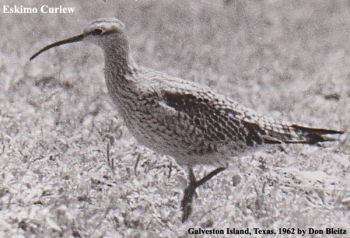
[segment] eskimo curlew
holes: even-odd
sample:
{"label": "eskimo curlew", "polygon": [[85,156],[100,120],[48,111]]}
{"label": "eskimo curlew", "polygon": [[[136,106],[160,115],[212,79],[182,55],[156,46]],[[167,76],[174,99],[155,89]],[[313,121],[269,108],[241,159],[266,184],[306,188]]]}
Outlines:
{"label": "eskimo curlew", "polygon": [[[127,127],[139,143],[159,153],[173,157],[179,165],[187,167],[189,171],[189,183],[184,192],[184,196],[181,204],[183,211],[182,221],[186,220],[191,212],[191,204],[195,189],[223,170],[227,162],[233,157],[266,144],[294,143],[313,144],[320,142],[336,140],[329,135],[342,134],[344,131],[307,127],[292,123],[283,122],[262,116],[222,95],[215,92],[209,88],[146,68],[137,66],[131,57],[127,38],[124,32],[124,24],[117,19],[96,19],[79,35],[50,44],[33,55],[30,60],[47,50],[54,47],[69,43],[84,41],[93,43],[102,48],[105,56],[105,78],[109,93]],[[192,168],[195,164],[212,164],[221,166],[199,180],[195,179]]]}

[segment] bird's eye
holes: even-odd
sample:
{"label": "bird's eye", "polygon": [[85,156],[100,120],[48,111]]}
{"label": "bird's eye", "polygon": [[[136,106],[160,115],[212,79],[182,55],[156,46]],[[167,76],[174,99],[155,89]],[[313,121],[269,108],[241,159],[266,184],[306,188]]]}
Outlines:
{"label": "bird's eye", "polygon": [[92,31],[91,34],[94,35],[100,35],[104,32],[100,29],[96,29]]}

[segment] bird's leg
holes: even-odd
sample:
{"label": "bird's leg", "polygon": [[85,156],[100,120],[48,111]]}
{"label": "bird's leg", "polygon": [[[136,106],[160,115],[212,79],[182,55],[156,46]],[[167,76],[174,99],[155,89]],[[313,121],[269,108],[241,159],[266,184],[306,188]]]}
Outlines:
{"label": "bird's leg", "polygon": [[184,192],[183,198],[181,202],[181,205],[183,213],[182,218],[182,222],[185,222],[191,213],[192,209],[191,205],[193,197],[193,195],[195,192],[195,186],[196,182],[192,167],[189,167],[189,183]]}
{"label": "bird's leg", "polygon": [[195,193],[195,189],[200,186],[225,169],[224,167],[219,167],[203,177],[203,178],[197,181],[196,180],[193,171],[192,167],[189,167],[189,183],[187,187],[184,191],[184,195],[182,200],[181,202],[181,206],[183,211],[182,222],[185,222],[191,213],[192,209],[191,203],[192,205],[193,196]]}
{"label": "bird's leg", "polygon": [[197,184],[195,186],[196,188],[202,185],[216,175],[226,169],[225,167],[219,167],[203,177],[203,178],[198,181],[194,182]]}

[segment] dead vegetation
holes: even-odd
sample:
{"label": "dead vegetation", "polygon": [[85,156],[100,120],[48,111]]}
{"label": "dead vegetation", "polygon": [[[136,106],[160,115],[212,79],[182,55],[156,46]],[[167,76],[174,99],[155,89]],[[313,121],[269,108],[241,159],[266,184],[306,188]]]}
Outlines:
{"label": "dead vegetation", "polygon": [[[108,97],[104,81],[102,52],[93,46],[78,44],[60,48],[46,53],[34,62],[27,61],[31,54],[47,43],[80,32],[85,25],[97,17],[116,16],[125,22],[135,58],[140,64],[207,85],[264,114],[323,127],[348,130],[350,118],[349,53],[350,5],[345,1],[215,1],[179,1],[163,0],[107,1],[57,1],[53,3],[76,7],[75,15],[11,14],[0,14],[0,29],[5,39],[0,43],[0,236],[51,237],[186,237],[188,227],[241,228],[251,227],[268,228],[291,227],[307,228],[341,227],[350,229],[350,144],[347,133],[338,143],[321,147],[301,146],[290,146],[271,148],[234,160],[232,167],[201,187],[195,200],[193,214],[187,223],[182,225],[180,203],[186,179],[182,170],[172,160],[138,146],[127,131]],[[195,172],[201,176],[213,168],[198,167]]]}

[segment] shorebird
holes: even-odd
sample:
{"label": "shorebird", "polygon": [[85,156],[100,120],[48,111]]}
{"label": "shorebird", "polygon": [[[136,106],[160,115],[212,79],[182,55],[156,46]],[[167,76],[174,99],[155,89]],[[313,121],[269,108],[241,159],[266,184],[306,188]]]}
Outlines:
{"label": "shorebird", "polygon": [[[191,205],[195,189],[225,169],[227,162],[234,157],[267,144],[296,143],[315,145],[320,142],[337,140],[332,137],[336,134],[342,134],[344,131],[309,127],[273,119],[263,116],[204,86],[143,67],[138,66],[132,59],[127,38],[124,32],[124,25],[120,20],[112,18],[95,20],[80,34],[51,44],[41,49],[30,58],[31,60],[48,49],[65,44],[82,41],[93,43],[103,49],[105,62],[105,79],[109,93],[128,129],[139,143],[159,153],[171,156],[180,165],[188,168],[189,182],[185,190],[181,204],[183,212],[182,219],[183,223],[191,213]],[[219,167],[199,180],[195,178],[192,167],[197,164],[205,164],[216,165]]]}

